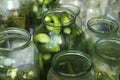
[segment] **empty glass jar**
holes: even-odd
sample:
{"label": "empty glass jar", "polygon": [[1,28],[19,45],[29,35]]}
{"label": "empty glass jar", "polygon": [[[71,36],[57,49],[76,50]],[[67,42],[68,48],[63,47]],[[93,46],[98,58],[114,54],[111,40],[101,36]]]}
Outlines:
{"label": "empty glass jar", "polygon": [[85,43],[85,37],[83,32],[81,28],[77,26],[75,22],[76,20],[76,16],[71,10],[64,8],[54,8],[56,9],[49,10],[45,12],[42,18],[42,23],[35,31],[34,40],[38,48],[41,55],[40,59],[41,61],[41,71],[43,75],[44,76],[45,76],[50,67],[51,60],[54,54],[55,54],[61,51],[69,49],[81,50],[86,52],[87,51]]}
{"label": "empty glass jar", "polygon": [[94,52],[94,46],[96,41],[103,38],[108,37],[113,37],[114,36],[119,37],[119,31],[118,33],[119,26],[115,21],[105,17],[97,17],[90,19],[87,24],[87,28],[85,32],[86,39],[89,51],[89,53],[93,54]]}
{"label": "empty glass jar", "polygon": [[113,37],[109,37],[109,38],[100,39],[100,40],[96,42],[95,47],[95,53],[93,59],[93,63],[95,68],[97,79],[98,80],[120,80],[120,48],[119,50],[120,46],[120,39],[118,38]]}
{"label": "empty glass jar", "polygon": [[0,80],[39,80],[39,64],[38,66],[39,62],[37,61],[39,61],[38,56],[38,51],[36,47],[32,41],[31,43],[30,34],[24,30],[19,28],[15,28],[11,27],[12,28],[8,28],[0,30]]}
{"label": "empty glass jar", "polygon": [[93,68],[91,59],[87,54],[80,51],[73,50],[69,50],[67,51],[63,51],[57,54],[53,57],[52,64],[47,76],[47,80],[96,80],[95,75]]}

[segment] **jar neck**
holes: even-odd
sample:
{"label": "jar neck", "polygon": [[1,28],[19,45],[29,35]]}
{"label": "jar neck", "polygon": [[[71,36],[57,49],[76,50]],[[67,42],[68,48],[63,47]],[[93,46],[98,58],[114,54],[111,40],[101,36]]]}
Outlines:
{"label": "jar neck", "polygon": [[7,51],[11,51],[20,50],[24,48],[29,45],[30,41],[30,35],[26,30],[18,28],[12,27],[10,28],[2,29],[0,32],[0,50]]}
{"label": "jar neck", "polygon": [[78,77],[84,77],[82,76],[89,75],[87,74],[91,71],[92,67],[92,63],[90,57],[84,53],[79,51],[70,50],[68,51],[58,53],[60,54],[55,55],[52,61],[52,67],[55,72],[64,77],[76,77],[80,76]]}
{"label": "jar neck", "polygon": [[118,32],[119,25],[113,20],[112,20],[108,18],[104,17],[100,16],[102,17],[96,17],[89,20],[87,24],[88,29],[92,32],[97,34],[104,35],[113,34]]}
{"label": "jar neck", "polygon": [[111,62],[109,63],[114,62],[120,62],[120,53],[119,55],[120,49],[119,50],[120,44],[120,39],[113,37],[109,37],[111,38],[106,38],[98,40],[95,45],[95,49],[96,55],[105,60],[106,61]]}
{"label": "jar neck", "polygon": [[80,13],[80,8],[77,6],[73,4],[67,4],[63,3],[65,4],[60,4],[56,7],[61,8],[63,8],[71,10],[73,13],[74,11],[74,13],[77,17]]}
{"label": "jar neck", "polygon": [[100,8],[100,2],[97,0],[88,0],[85,4],[86,8]]}

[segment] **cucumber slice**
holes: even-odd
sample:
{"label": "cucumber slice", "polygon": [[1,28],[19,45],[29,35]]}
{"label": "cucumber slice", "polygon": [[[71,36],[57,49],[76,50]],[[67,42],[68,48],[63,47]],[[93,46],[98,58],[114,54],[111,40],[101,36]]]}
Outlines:
{"label": "cucumber slice", "polygon": [[59,19],[57,15],[53,14],[51,17],[53,21],[54,25],[54,26],[59,27],[57,26],[61,26],[61,24]]}
{"label": "cucumber slice", "polygon": [[56,34],[60,34],[61,30],[61,27],[57,27],[55,28],[54,28],[53,32]]}
{"label": "cucumber slice", "polygon": [[63,32],[67,34],[70,34],[71,33],[71,29],[67,27],[65,28],[64,28]]}
{"label": "cucumber slice", "polygon": [[44,54],[43,59],[46,61],[50,59],[52,57],[51,54]]}
{"label": "cucumber slice", "polygon": [[44,3],[44,0],[38,0],[39,3],[42,4]]}
{"label": "cucumber slice", "polygon": [[54,27],[50,26],[47,25],[46,27],[48,30],[53,31],[54,29]]}
{"label": "cucumber slice", "polygon": [[47,34],[43,33],[40,33],[35,36],[35,41],[37,41],[42,43],[46,43],[50,42],[50,38]]}
{"label": "cucumber slice", "polygon": [[50,4],[53,0],[44,0],[45,5],[46,4]]}
{"label": "cucumber slice", "polygon": [[38,12],[38,6],[37,5],[33,5],[33,12],[36,12],[34,13]]}
{"label": "cucumber slice", "polygon": [[63,24],[70,22],[70,18],[67,12],[65,12],[65,11],[61,13],[61,15],[60,19]]}
{"label": "cucumber slice", "polygon": [[46,16],[45,19],[46,22],[51,22],[52,20],[53,19],[49,16]]}
{"label": "cucumber slice", "polygon": [[60,46],[58,44],[50,43],[51,44],[46,44],[45,47],[49,52],[59,52],[60,50]]}

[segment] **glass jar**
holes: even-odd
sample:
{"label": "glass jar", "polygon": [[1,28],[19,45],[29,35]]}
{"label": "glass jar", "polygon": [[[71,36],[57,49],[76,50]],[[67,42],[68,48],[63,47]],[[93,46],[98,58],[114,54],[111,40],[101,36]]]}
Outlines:
{"label": "glass jar", "polygon": [[61,51],[69,49],[74,49],[78,50],[87,51],[86,48],[85,41],[85,37],[83,32],[82,29],[75,24],[76,16],[73,12],[67,9],[61,8],[57,8],[50,10],[46,11],[43,15],[42,20],[43,23],[35,30],[34,39],[35,42],[39,50],[41,57],[40,56],[41,64],[41,72],[45,73],[43,75],[44,77],[47,73],[50,67],[51,60],[54,54],[55,54]]}
{"label": "glass jar", "polygon": [[89,19],[96,17],[102,16],[102,12],[100,6],[100,1],[98,0],[86,0],[85,4],[84,2],[85,6],[84,9],[82,13],[82,16],[83,24],[86,30],[87,26],[87,23]]}
{"label": "glass jar", "polygon": [[29,25],[31,26],[27,27],[27,30],[31,31],[32,28],[33,30],[37,28],[41,23],[41,17],[44,11],[45,13],[45,11],[53,8],[58,4],[59,0],[30,0],[30,4],[29,8],[30,8],[28,19],[29,21]]}
{"label": "glass jar", "polygon": [[57,54],[53,57],[52,64],[47,76],[47,80],[96,80],[95,76],[95,72],[94,72],[91,59],[87,54],[80,51],[72,50],[66,50],[68,51],[63,51]]}
{"label": "glass jar", "polygon": [[0,80],[39,80],[39,64],[38,66],[39,62],[37,61],[39,61],[38,56],[38,51],[36,47],[32,41],[30,39],[30,34],[23,29],[19,28],[11,27],[12,28],[1,29],[0,32]]}
{"label": "glass jar", "polygon": [[1,22],[0,26],[4,28],[9,27],[16,27],[25,28],[27,24],[26,22],[26,18],[28,14],[28,11],[27,11],[29,7],[27,6],[29,6],[29,2],[26,0],[22,1],[24,0],[0,0],[0,24]]}
{"label": "glass jar", "polygon": [[97,78],[97,80],[120,80],[120,56],[119,52],[120,54],[120,48],[119,50],[120,46],[120,40],[119,38],[111,37],[109,38],[100,39],[100,40],[96,42],[95,47],[95,56],[93,58],[93,62]]}
{"label": "glass jar", "polygon": [[[120,0],[109,0],[108,6],[106,10],[106,16],[116,21],[116,22],[120,23],[120,10],[119,3],[120,5]],[[120,30],[119,31],[120,33]],[[119,25],[120,25],[120,24],[119,24]]]}
{"label": "glass jar", "polygon": [[88,48],[89,53],[92,54],[94,53],[94,46],[96,41],[103,38],[108,37],[113,37],[114,36],[119,37],[119,31],[118,33],[119,26],[115,21],[105,17],[97,17],[90,19],[87,24],[87,29],[85,31],[85,35]]}

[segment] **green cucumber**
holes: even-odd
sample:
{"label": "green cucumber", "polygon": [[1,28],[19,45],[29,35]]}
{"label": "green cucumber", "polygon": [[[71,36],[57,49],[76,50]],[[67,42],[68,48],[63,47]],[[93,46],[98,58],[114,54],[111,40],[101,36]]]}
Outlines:
{"label": "green cucumber", "polygon": [[45,19],[46,22],[52,22],[52,18],[50,16],[46,16]]}
{"label": "green cucumber", "polygon": [[40,33],[35,36],[35,41],[37,41],[42,43],[46,43],[50,42],[50,38],[47,34],[43,33]]}
{"label": "green cucumber", "polygon": [[54,29],[54,27],[53,26],[49,26],[47,25],[46,27],[48,30],[53,31]]}
{"label": "green cucumber", "polygon": [[44,0],[45,5],[46,4],[50,4],[53,0]]}
{"label": "green cucumber", "polygon": [[50,4],[53,0],[38,0],[39,3],[45,5],[43,4],[47,5]]}
{"label": "green cucumber", "polygon": [[55,15],[51,15],[52,21],[53,19],[54,26],[58,26],[56,27],[61,26],[60,20],[59,20],[58,16],[54,14]]}
{"label": "green cucumber", "polygon": [[38,12],[38,6],[37,5],[33,5],[33,12],[36,12],[34,13]]}
{"label": "green cucumber", "polygon": [[38,0],[39,3],[42,4],[44,3],[44,0]]}
{"label": "green cucumber", "polygon": [[46,44],[45,47],[49,52],[59,52],[60,50],[60,46],[58,44],[50,43],[48,44]]}
{"label": "green cucumber", "polygon": [[63,24],[70,22],[70,18],[67,12],[65,12],[65,11],[61,13],[61,15],[60,19]]}
{"label": "green cucumber", "polygon": [[63,32],[67,34],[70,34],[71,33],[71,29],[67,27],[65,28],[64,28]]}
{"label": "green cucumber", "polygon": [[51,57],[51,54],[47,53],[49,54],[44,54],[43,59],[46,61],[50,59],[51,59],[52,55]]}

